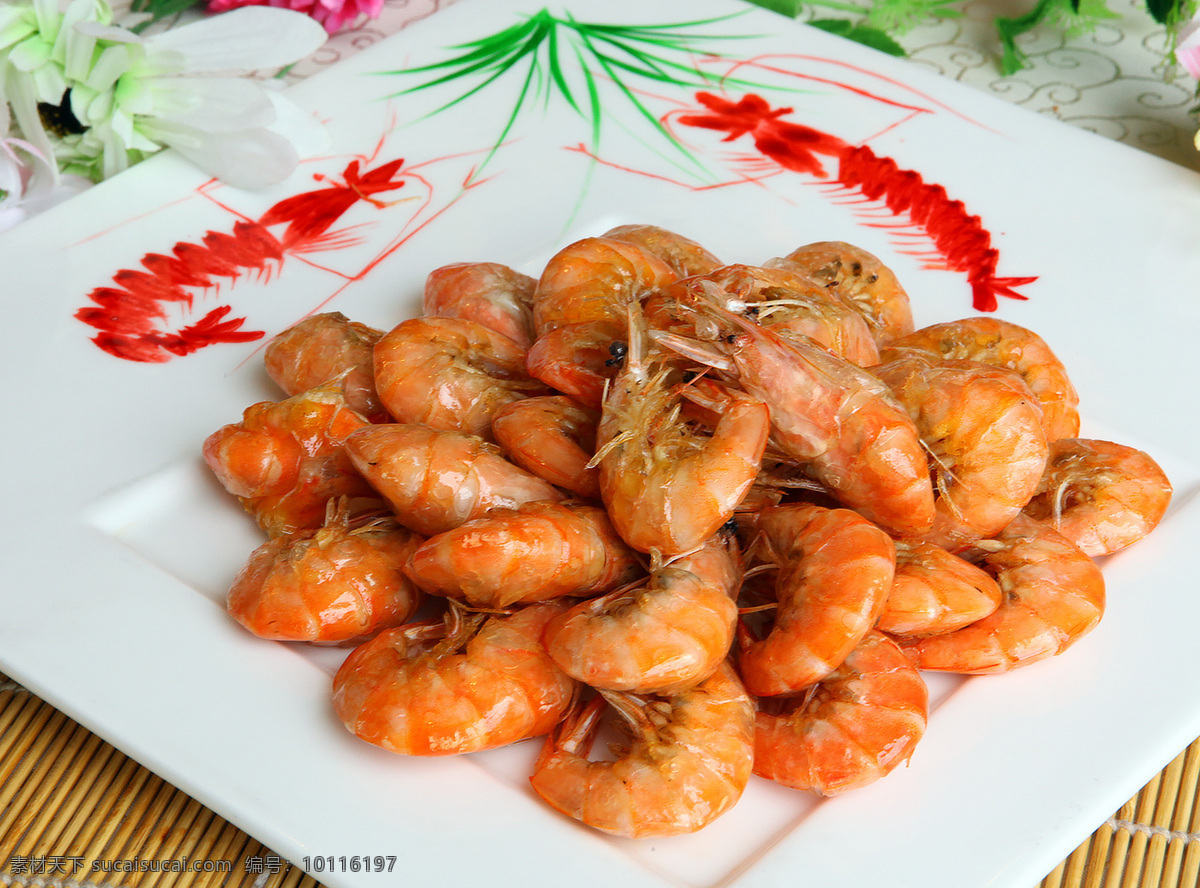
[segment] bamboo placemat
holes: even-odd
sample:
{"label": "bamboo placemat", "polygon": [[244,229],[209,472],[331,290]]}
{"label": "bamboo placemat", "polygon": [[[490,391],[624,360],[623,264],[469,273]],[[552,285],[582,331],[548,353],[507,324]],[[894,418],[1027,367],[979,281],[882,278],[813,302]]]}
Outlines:
{"label": "bamboo placemat", "polygon": [[[162,779],[146,770],[18,684],[0,674],[0,885],[42,888],[322,888],[316,880]],[[1039,888],[1195,888],[1200,882],[1200,743],[1197,739],[1041,882]],[[170,872],[186,861],[187,872]]]}

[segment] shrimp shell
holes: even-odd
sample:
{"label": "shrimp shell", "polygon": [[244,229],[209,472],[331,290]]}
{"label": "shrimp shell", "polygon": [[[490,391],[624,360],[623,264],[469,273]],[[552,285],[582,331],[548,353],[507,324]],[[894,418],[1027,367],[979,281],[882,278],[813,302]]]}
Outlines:
{"label": "shrimp shell", "polygon": [[532,310],[536,279],[499,263],[481,262],[467,262],[447,265],[437,268],[427,276],[423,293],[423,312],[425,316],[456,317],[474,321],[512,340],[527,350],[535,339]]}
{"label": "shrimp shell", "polygon": [[722,265],[719,259],[697,242],[673,231],[649,224],[630,224],[616,227],[605,232],[602,237],[606,239],[623,241],[638,246],[667,263],[680,278],[710,272]]}
{"label": "shrimp shell", "polygon": [[405,320],[383,336],[374,348],[374,364],[378,394],[392,417],[399,423],[421,423],[437,429],[458,431],[490,439],[493,413],[504,405],[520,398],[547,393],[544,385],[528,376],[525,369],[526,351],[510,339],[474,321],[462,318],[430,317]]}
{"label": "shrimp shell", "polygon": [[846,658],[840,667],[794,704],[785,701],[782,713],[759,711],[756,718],[754,774],[787,786],[831,796],[871,784],[908,760],[924,734],[928,718],[928,689],[919,672],[896,644],[879,632],[870,631]]}
{"label": "shrimp shell", "polygon": [[1003,593],[994,579],[981,568],[929,542],[896,542],[897,555],[894,581],[877,624],[878,629],[891,635],[914,636],[940,634],[955,630],[985,617],[995,611],[1002,601]]}
{"label": "shrimp shell", "polygon": [[477,437],[458,432],[436,430],[420,424],[389,424],[368,426],[347,437],[344,447],[347,457],[377,492],[389,502],[399,522],[427,538],[499,509],[513,509],[523,503],[541,500],[561,501],[564,495],[551,485],[507,461],[498,447]]}
{"label": "shrimp shell", "polygon": [[1146,453],[1126,445],[1095,439],[1060,439],[1052,444],[1046,470],[1033,497],[1023,511],[1032,517],[1047,522],[1089,555],[1096,557],[1116,552],[1143,538],[1156,527],[1164,515],[1172,497],[1172,486],[1159,465]]}
{"label": "shrimp shell", "polygon": [[655,571],[646,583],[623,588],[578,604],[549,623],[544,637],[548,653],[568,674],[591,687],[640,693],[673,694],[710,676],[729,653],[737,615],[735,593],[741,578],[741,559],[735,541],[718,535],[695,553],[679,557]]}
{"label": "shrimp shell", "polygon": [[[574,697],[576,686],[545,653],[540,639],[546,622],[564,607],[558,603],[529,606],[511,615],[457,621],[449,617],[443,634],[436,627],[414,625],[389,629],[353,650],[333,677],[333,709],[349,731],[362,740],[400,754],[419,756],[451,755],[495,748],[548,732],[561,718]],[[430,647],[419,643],[431,634],[444,636]]]}
{"label": "shrimp shell", "polygon": [[[754,740],[754,707],[732,668],[725,662],[710,678],[687,690],[660,700],[604,690],[587,706],[570,715],[548,736],[530,779],[534,791],[554,809],[604,833],[633,838],[674,835],[696,832],[730,809],[741,796],[751,775]],[[588,756],[605,700],[616,709],[631,729],[632,739],[628,746],[617,751],[615,761],[588,761]]]}
{"label": "shrimp shell", "polygon": [[635,554],[617,535],[603,509],[580,504],[530,502],[511,510],[497,510],[428,539],[413,552],[404,568],[409,578],[421,588],[436,595],[461,599],[478,608],[501,608],[566,596],[585,597],[606,592],[635,578],[641,569]]}
{"label": "shrimp shell", "polygon": [[600,497],[598,468],[588,465],[594,455],[600,412],[582,405],[565,395],[550,395],[514,401],[498,409],[492,419],[493,437],[515,463],[538,476],[585,499],[596,499]]}
{"label": "shrimp shell", "polygon": [[998,609],[986,618],[949,633],[917,639],[900,639],[899,644],[921,669],[971,674],[1004,672],[1060,654],[1093,629],[1101,619],[1105,606],[1105,583],[1100,569],[1091,558],[1050,526],[1022,514],[982,549],[981,563],[996,576],[1005,597]]}
{"label": "shrimp shell", "polygon": [[748,690],[754,696],[788,695],[804,690],[832,673],[874,625],[885,604],[894,579],[895,545],[885,532],[855,512],[806,504],[789,504],[764,508],[739,519],[748,543],[748,559],[778,566],[774,590],[777,602],[773,624],[765,638],[755,639],[744,626],[738,642],[738,667]]}

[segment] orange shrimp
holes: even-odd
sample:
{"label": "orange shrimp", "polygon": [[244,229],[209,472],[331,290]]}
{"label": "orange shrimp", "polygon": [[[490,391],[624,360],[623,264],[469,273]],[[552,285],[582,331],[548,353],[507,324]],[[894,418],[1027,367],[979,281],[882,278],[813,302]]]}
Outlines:
{"label": "orange shrimp", "polygon": [[568,394],[587,406],[599,407],[607,380],[616,373],[612,348],[625,340],[627,307],[678,278],[667,263],[636,244],[603,238],[588,238],[570,244],[549,260],[539,280],[535,295],[534,318],[538,339],[529,350],[527,365],[530,374],[560,392]]}
{"label": "orange shrimp", "polygon": [[874,625],[884,606],[894,578],[895,546],[888,534],[855,512],[806,504],[786,504],[760,510],[739,519],[748,540],[747,561],[777,566],[774,590],[777,608],[767,636],[757,640],[744,622],[740,627],[737,647],[739,671],[749,692],[757,697],[794,694],[818,682],[834,671]]}
{"label": "orange shrimp", "polygon": [[908,760],[925,732],[928,719],[928,690],[923,678],[900,648],[881,632],[870,631],[835,671],[796,700],[772,701],[756,715],[754,774],[790,787],[831,796],[871,784]]}
{"label": "orange shrimp", "polygon": [[[619,533],[633,547],[656,558],[690,552],[698,548],[728,520],[756,478],[769,433],[769,412],[761,400],[701,378],[686,384],[669,383],[676,370],[670,363],[652,363],[644,357],[645,339],[638,310],[631,310],[628,356],[605,399],[596,443],[602,498]],[[682,421],[680,407],[686,397],[721,411],[711,434],[703,434]]]}
{"label": "orange shrimp", "polygon": [[[530,779],[535,793],[554,809],[604,833],[633,838],[683,834],[698,831],[734,806],[751,777],[754,740],[754,707],[732,668],[725,662],[710,678],[680,693],[659,699],[603,690],[590,703],[570,713],[548,737]],[[607,702],[617,712],[632,736],[628,745],[615,750],[615,761],[591,761],[587,758]]]}
{"label": "orange shrimp", "polygon": [[497,510],[429,538],[413,552],[404,569],[411,580],[427,592],[462,600],[480,608],[501,608],[567,596],[585,597],[606,592],[633,579],[641,570],[636,555],[617,535],[603,509],[587,505],[532,501],[511,510]]}
{"label": "orange shrimp", "polygon": [[876,624],[878,629],[891,635],[908,636],[942,634],[979,620],[995,611],[1002,601],[1003,593],[994,579],[979,567],[934,544],[926,542],[897,542],[895,577],[884,608]]}
{"label": "orange shrimp", "polygon": [[390,424],[369,426],[349,436],[343,445],[347,456],[381,497],[387,500],[400,523],[427,538],[497,509],[514,508],[523,503],[540,500],[561,501],[564,497],[558,489],[506,460],[499,448],[477,437],[457,432],[435,430],[421,424]]}
{"label": "orange shrimp", "polygon": [[841,299],[857,306],[867,321],[878,344],[882,346],[913,331],[914,325],[909,297],[892,271],[878,257],[859,247],[842,242],[818,242],[799,247],[782,258],[768,261],[765,265],[795,269],[834,293]]}
{"label": "orange shrimp", "polygon": [[630,224],[616,227],[605,232],[602,237],[606,239],[618,240],[638,246],[661,259],[669,265],[678,277],[686,277],[710,272],[724,264],[698,242],[672,231],[650,224]]}
{"label": "orange shrimp", "polygon": [[1048,441],[1078,437],[1080,423],[1078,409],[1079,398],[1063,364],[1041,336],[1019,325],[992,317],[972,317],[964,319],[932,325],[913,332],[891,343],[898,347],[923,349],[940,358],[973,361],[1016,371],[1022,377],[1042,406],[1044,427]]}
{"label": "orange shrimp", "polygon": [[730,651],[737,614],[735,595],[742,576],[740,555],[731,535],[719,534],[694,553],[682,556],[655,571],[648,580],[578,604],[548,623],[544,639],[549,654],[568,674],[591,687],[639,693],[674,694],[712,675]]}
{"label": "orange shrimp", "polygon": [[475,321],[511,339],[524,349],[528,349],[535,340],[532,311],[536,279],[499,263],[481,262],[468,262],[448,265],[437,268],[427,276],[423,293],[423,312],[424,316],[457,317]]}
{"label": "orange shrimp", "polygon": [[585,499],[599,499],[599,469],[589,464],[595,452],[596,437],[600,411],[583,406],[566,395],[548,395],[515,401],[500,407],[492,417],[493,438],[503,448],[512,461],[534,474]]}
{"label": "orange shrimp", "polygon": [[565,607],[556,602],[529,606],[510,615],[469,615],[453,604],[443,622],[417,624],[386,630],[353,650],[334,675],[333,706],[338,717],[352,734],[367,742],[406,756],[438,756],[492,749],[546,733],[563,717],[576,692],[576,683],[564,674],[545,653],[540,639],[546,622]]}
{"label": "orange shrimp", "polygon": [[372,426],[347,406],[340,384],[333,383],[319,386],[279,402],[261,402],[246,409],[240,422],[227,425],[207,437],[202,448],[203,458],[226,490],[237,497],[269,537],[282,536],[320,528],[324,522],[328,501],[339,496],[377,500],[374,490],[360,475],[343,449],[343,442],[352,432]]}
{"label": "orange shrimp", "polygon": [[529,377],[525,370],[526,351],[507,337],[473,321],[461,318],[430,317],[407,319],[383,336],[374,349],[374,364],[378,394],[392,417],[400,423],[421,423],[437,429],[459,431],[490,439],[492,415],[500,406],[522,398],[546,393],[545,385]]}
{"label": "orange shrimp", "polygon": [[1002,672],[1035,663],[1065,651],[1097,625],[1105,609],[1105,586],[1101,570],[1091,558],[1050,526],[1022,514],[992,540],[980,542],[980,564],[995,575],[1005,598],[993,614],[951,633],[898,641],[920,669],[971,674]]}
{"label": "orange shrimp", "polygon": [[329,312],[308,317],[274,337],[264,351],[264,362],[267,373],[288,395],[296,395],[340,377],[348,406],[372,422],[388,421],[388,416],[375,389],[373,362],[373,348],[384,332],[351,320],[339,312]]}
{"label": "orange shrimp", "polygon": [[1171,484],[1159,465],[1146,453],[1126,445],[1095,439],[1060,439],[1052,444],[1046,471],[1024,513],[1047,522],[1090,556],[1096,557],[1118,551],[1143,538],[1157,526],[1165,513],[1173,493]]}
{"label": "orange shrimp", "polygon": [[1035,493],[1049,454],[1037,399],[1015,372],[969,361],[941,360],[921,351],[906,349],[884,349],[885,362],[871,371],[888,385],[912,417],[928,452],[937,494],[935,522],[927,540],[952,550],[993,535],[1011,521]]}
{"label": "orange shrimp", "polygon": [[353,524],[344,500],[331,503],[325,526],[313,533],[271,540],[256,549],[233,582],[227,597],[227,612],[256,636],[268,639],[336,644],[408,622],[421,602],[421,593],[403,574],[403,566],[422,539],[387,518]]}
{"label": "orange shrimp", "polygon": [[785,340],[769,329],[731,312],[718,303],[722,291],[711,282],[701,281],[682,295],[715,324],[715,338],[705,343],[659,330],[650,330],[652,340],[735,377],[745,391],[769,404],[773,443],[788,456],[802,463],[843,504],[856,510],[900,537],[918,537],[928,532],[934,522],[934,496],[925,454],[914,423],[884,384],[873,375],[811,342]]}

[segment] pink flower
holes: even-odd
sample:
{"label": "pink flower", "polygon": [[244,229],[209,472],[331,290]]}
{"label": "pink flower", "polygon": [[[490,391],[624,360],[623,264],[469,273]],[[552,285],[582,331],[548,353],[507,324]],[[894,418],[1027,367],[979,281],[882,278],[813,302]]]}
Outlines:
{"label": "pink flower", "polygon": [[246,6],[270,6],[288,9],[300,12],[309,16],[324,26],[327,32],[332,34],[363,16],[374,19],[380,14],[383,0],[208,0],[207,13],[214,14]]}
{"label": "pink flower", "polygon": [[1178,33],[1175,54],[1178,61],[1194,79],[1200,80],[1200,15],[1182,27]]}

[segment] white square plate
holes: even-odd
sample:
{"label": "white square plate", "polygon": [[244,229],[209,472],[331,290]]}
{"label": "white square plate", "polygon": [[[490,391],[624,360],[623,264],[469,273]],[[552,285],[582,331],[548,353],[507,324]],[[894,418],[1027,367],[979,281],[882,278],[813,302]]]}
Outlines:
{"label": "white square plate", "polygon": [[[158,156],[0,237],[0,265],[9,320],[1,333],[5,409],[0,668],[330,886],[493,882],[500,871],[531,886],[905,885],[926,888],[1028,888],[1200,732],[1197,573],[1189,552],[1199,537],[1196,384],[1200,374],[1200,178],[1192,172],[991,99],[878,53],[737,2],[464,0],[291,90],[292,97],[328,123],[333,147],[263,194],[218,187],[170,153]],[[1065,362],[1082,397],[1084,433],[1146,448],[1171,475],[1177,495],[1164,523],[1147,541],[1105,561],[1110,607],[1100,627],[1063,656],[1007,675],[935,682],[936,711],[910,765],[865,789],[825,802],[755,779],[737,808],[698,835],[642,842],[611,840],[557,816],[534,798],[525,779],[538,742],[454,760],[404,760],[355,740],[334,719],[328,681],[344,652],[260,641],[225,617],[223,592],[260,536],[200,462],[200,442],[255,401],[279,398],[260,366],[264,341],[309,313],[331,309],[384,329],[417,312],[425,274],[446,262],[495,260],[535,275],[556,248],[631,221],[657,224],[695,238],[727,262],[759,263],[812,240],[851,240],[884,258],[910,292],[918,325],[979,313],[971,288],[993,277],[1037,277],[998,301],[997,315],[1039,331]],[[558,36],[507,69],[429,68],[539,24]],[[293,241],[282,224],[256,225],[276,202],[299,195],[312,226]],[[773,113],[742,116],[759,130],[696,126],[719,102],[699,94]],[[819,171],[766,136],[803,141],[801,126],[826,134]],[[944,187],[930,214],[914,221],[903,188]],[[254,339],[206,344],[197,332],[217,322]],[[867,183],[851,179],[849,149],[870,149]],[[92,341],[101,327],[128,335],[117,355]],[[360,865],[378,856],[397,858],[391,876]],[[211,287],[180,275],[207,268]]]}

